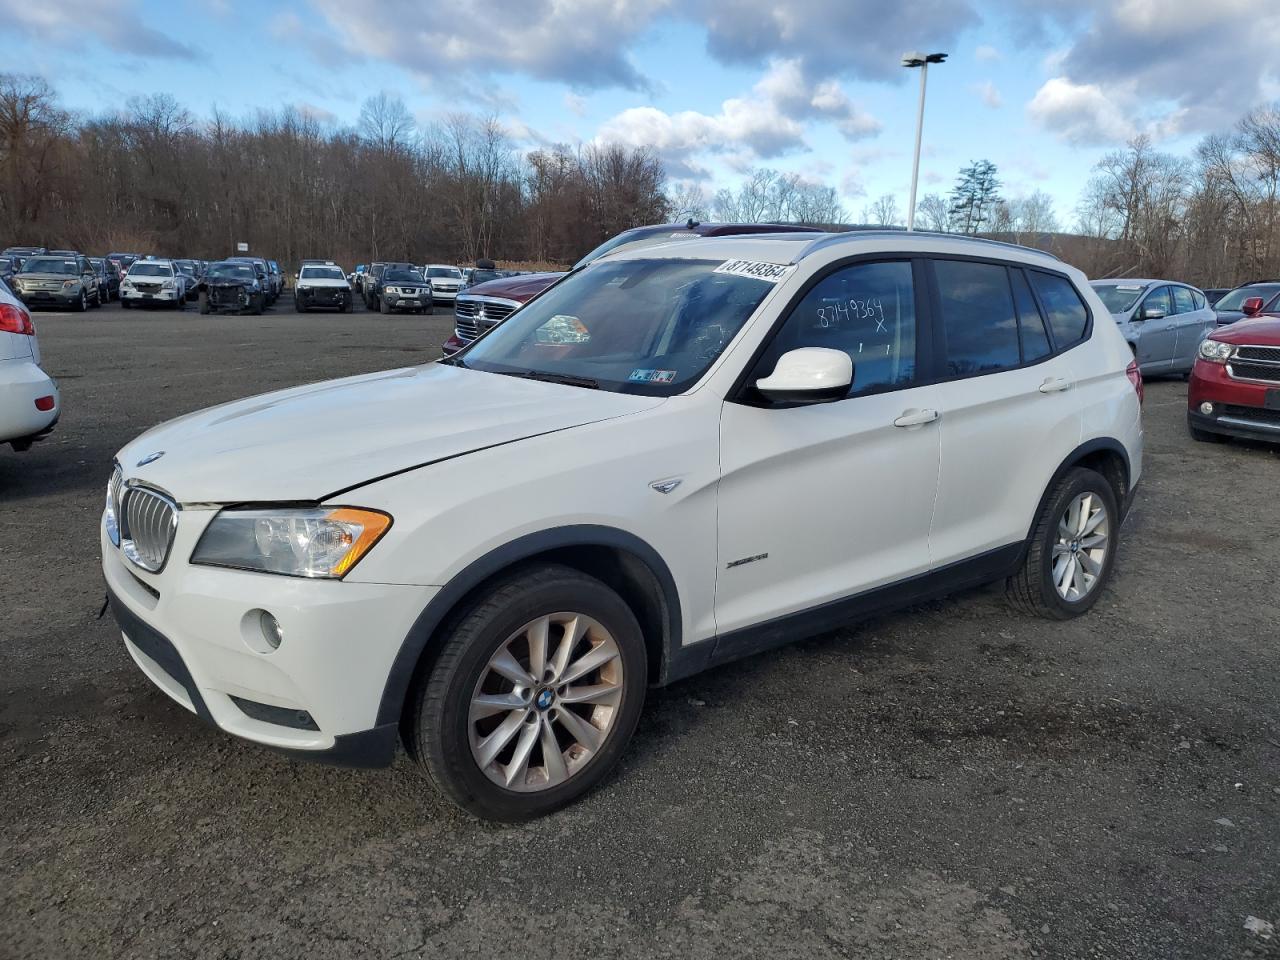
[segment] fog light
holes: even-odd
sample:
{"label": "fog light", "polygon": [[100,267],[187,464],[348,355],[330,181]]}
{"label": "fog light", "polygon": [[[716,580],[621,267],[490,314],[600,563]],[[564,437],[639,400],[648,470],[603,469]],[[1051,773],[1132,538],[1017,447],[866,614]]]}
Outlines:
{"label": "fog light", "polygon": [[1212,415],[1214,411],[1214,403],[1206,401],[1200,405],[1200,412],[1205,415]]}
{"label": "fog light", "polygon": [[259,623],[264,638],[269,646],[273,649],[278,649],[282,642],[283,636],[282,628],[276,618],[268,612],[264,610],[259,613]]}

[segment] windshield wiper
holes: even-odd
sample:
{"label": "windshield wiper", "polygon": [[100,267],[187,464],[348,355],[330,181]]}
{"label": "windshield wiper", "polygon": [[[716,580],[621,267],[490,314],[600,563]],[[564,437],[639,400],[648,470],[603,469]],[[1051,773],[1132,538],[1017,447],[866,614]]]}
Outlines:
{"label": "windshield wiper", "polygon": [[573,386],[589,389],[600,389],[599,382],[592,378],[567,374],[533,370],[521,372],[510,372],[505,375],[528,379]]}

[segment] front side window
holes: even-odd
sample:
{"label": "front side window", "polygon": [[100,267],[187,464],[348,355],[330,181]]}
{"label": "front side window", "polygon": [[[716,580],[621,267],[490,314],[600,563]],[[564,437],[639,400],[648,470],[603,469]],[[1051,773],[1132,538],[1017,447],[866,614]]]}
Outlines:
{"label": "front side window", "polygon": [[908,386],[916,378],[916,309],[912,266],[909,260],[855,264],[837,269],[810,289],[788,317],[757,365],[751,381],[771,375],[781,354],[803,347],[825,347],[848,352],[855,368],[849,397]]}
{"label": "front side window", "polygon": [[1182,287],[1173,287],[1174,313],[1181,314],[1193,312],[1196,308],[1191,292],[1188,288]]}
{"label": "front side window", "polygon": [[1173,312],[1171,299],[1169,295],[1169,288],[1163,286],[1156,289],[1146,297],[1141,308],[1143,313],[1149,310],[1158,311],[1164,315],[1169,315]]}
{"label": "front side window", "polygon": [[773,284],[754,277],[718,272],[719,260],[656,259],[601,262],[571,275],[510,316],[453,362],[465,367],[500,374],[550,380],[626,393],[671,396],[692,386],[702,376],[755,311]]}
{"label": "front side window", "polygon": [[996,372],[1017,367],[1021,363],[1019,343],[1018,320],[1006,267],[994,264],[941,260],[934,263],[946,344],[946,372],[948,376],[966,376]]}
{"label": "front side window", "polygon": [[1061,276],[1033,270],[1030,274],[1031,282],[1046,313],[1056,346],[1060,350],[1067,348],[1083,339],[1087,330],[1089,317],[1088,312],[1079,294],[1070,281]]}

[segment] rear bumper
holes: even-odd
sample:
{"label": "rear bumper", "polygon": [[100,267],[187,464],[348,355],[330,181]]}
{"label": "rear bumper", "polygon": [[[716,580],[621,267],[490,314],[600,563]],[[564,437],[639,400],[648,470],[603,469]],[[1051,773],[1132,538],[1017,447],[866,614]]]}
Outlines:
{"label": "rear bumper", "polygon": [[[60,395],[56,383],[38,366],[31,360],[11,360],[0,362],[0,443],[13,442],[23,444],[45,437],[51,430],[61,414]],[[52,408],[40,410],[36,402],[52,396]]]}

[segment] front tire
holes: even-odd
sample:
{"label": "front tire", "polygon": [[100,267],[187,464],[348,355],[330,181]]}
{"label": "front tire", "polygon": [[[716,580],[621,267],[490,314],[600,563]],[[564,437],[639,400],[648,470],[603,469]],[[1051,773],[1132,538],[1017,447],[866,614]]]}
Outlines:
{"label": "front tire", "polygon": [[391,313],[391,309],[386,299],[380,299],[379,306],[380,313],[386,315]]}
{"label": "front tire", "polygon": [[430,673],[420,678],[411,695],[411,713],[405,725],[406,747],[440,789],[460,807],[481,818],[512,822],[543,816],[579,798],[602,780],[620,757],[638,722],[647,684],[647,655],[641,630],[631,609],[605,584],[567,566],[544,564],[523,568],[501,579],[465,607],[448,623],[444,645]]}
{"label": "front tire", "polygon": [[82,289],[75,304],[74,311],[84,313],[88,308],[88,300],[86,295]]}
{"label": "front tire", "polygon": [[1006,584],[1007,595],[1013,606],[1022,612],[1054,620],[1069,619],[1087,612],[1098,600],[1109,580],[1119,540],[1120,515],[1115,493],[1107,479],[1094,470],[1075,467],[1055,483],[1035,524],[1023,566]]}

